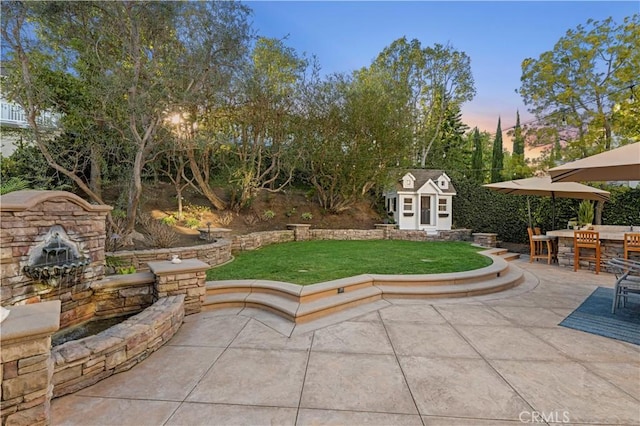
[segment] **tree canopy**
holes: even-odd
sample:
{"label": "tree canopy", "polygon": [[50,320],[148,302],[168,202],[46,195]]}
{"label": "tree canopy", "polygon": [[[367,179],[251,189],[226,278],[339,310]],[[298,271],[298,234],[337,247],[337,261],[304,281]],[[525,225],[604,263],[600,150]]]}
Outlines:
{"label": "tree canopy", "polygon": [[[640,65],[640,14],[624,18],[622,23],[615,23],[611,17],[601,21],[591,20],[568,31],[558,41],[552,49],[543,53],[537,58],[528,58],[523,61],[520,93],[525,103],[538,119],[541,127],[548,126],[554,127],[567,144],[565,159],[580,158],[604,150],[610,149],[615,145],[639,140],[638,126],[640,121],[637,101],[628,101],[637,82]],[[553,138],[535,138],[543,144],[553,143]]]}

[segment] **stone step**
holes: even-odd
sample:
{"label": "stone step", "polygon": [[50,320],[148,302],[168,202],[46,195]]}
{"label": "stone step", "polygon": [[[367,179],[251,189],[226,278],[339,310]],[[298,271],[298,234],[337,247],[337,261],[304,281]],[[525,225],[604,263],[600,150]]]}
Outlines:
{"label": "stone step", "polygon": [[502,291],[520,284],[524,278],[524,272],[518,268],[510,268],[505,272],[501,273],[500,275],[488,280],[480,282],[450,285],[428,286],[409,286],[387,285],[378,285],[377,287],[381,289],[384,297],[411,297],[434,298],[463,297],[474,296]]}
{"label": "stone step", "polygon": [[364,303],[371,302],[382,298],[382,291],[375,285],[355,290],[347,291],[330,296],[304,303],[301,303],[297,311],[296,320],[297,323],[305,322],[326,315]]}
{"label": "stone step", "polygon": [[507,252],[499,256],[509,262],[512,261],[520,259],[521,255],[520,253]]}

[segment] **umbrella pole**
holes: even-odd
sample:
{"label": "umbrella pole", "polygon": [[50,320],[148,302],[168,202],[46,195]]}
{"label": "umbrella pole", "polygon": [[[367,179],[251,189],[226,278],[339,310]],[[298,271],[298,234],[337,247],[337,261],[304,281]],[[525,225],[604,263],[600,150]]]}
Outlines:
{"label": "umbrella pole", "polygon": [[552,230],[555,230],[555,194],[553,191],[551,195],[552,197]]}
{"label": "umbrella pole", "polygon": [[527,202],[528,214],[528,218],[529,228],[533,229],[532,223],[532,219],[530,203],[530,198],[531,197],[527,196]]}

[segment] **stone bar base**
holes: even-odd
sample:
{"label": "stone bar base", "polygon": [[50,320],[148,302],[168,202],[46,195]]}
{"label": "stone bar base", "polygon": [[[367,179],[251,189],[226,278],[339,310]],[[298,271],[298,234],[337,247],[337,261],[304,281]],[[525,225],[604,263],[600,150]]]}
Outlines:
{"label": "stone bar base", "polygon": [[48,425],[50,418],[50,402],[53,392],[52,378],[53,374],[53,364],[51,356],[51,335],[59,329],[61,304],[59,300],[35,304],[11,307],[9,316],[3,321],[0,330],[1,360],[0,379],[2,383],[1,392],[1,425]]}
{"label": "stone bar base", "polygon": [[209,268],[208,264],[196,259],[186,259],[179,263],[172,263],[171,261],[149,262],[149,269],[155,274],[156,278],[153,290],[154,298],[156,300],[164,297],[184,294],[185,315],[188,315],[200,312],[204,303],[206,288],[205,290],[206,272]]}

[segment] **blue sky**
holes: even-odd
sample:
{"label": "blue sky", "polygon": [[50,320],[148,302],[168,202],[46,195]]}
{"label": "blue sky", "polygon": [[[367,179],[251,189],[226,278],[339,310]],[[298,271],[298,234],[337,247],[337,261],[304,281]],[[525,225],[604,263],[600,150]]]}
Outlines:
{"label": "blue sky", "polygon": [[496,129],[498,116],[502,117],[502,129],[515,125],[516,110],[520,111],[522,123],[532,119],[516,90],[520,87],[521,61],[528,57],[536,58],[545,51],[552,50],[555,43],[569,30],[586,23],[588,19],[603,20],[610,16],[619,24],[623,18],[640,12],[640,0],[630,1],[570,1],[566,2],[546,1],[451,1],[447,2],[427,1],[244,1],[253,11],[253,26],[259,35],[276,38],[288,37],[285,44],[298,52],[317,56],[324,73],[349,72],[368,65],[387,46],[400,37],[417,38],[423,46],[449,43],[456,49],[465,52],[470,58],[477,93],[474,100],[463,105],[463,121],[467,124],[494,133]]}

